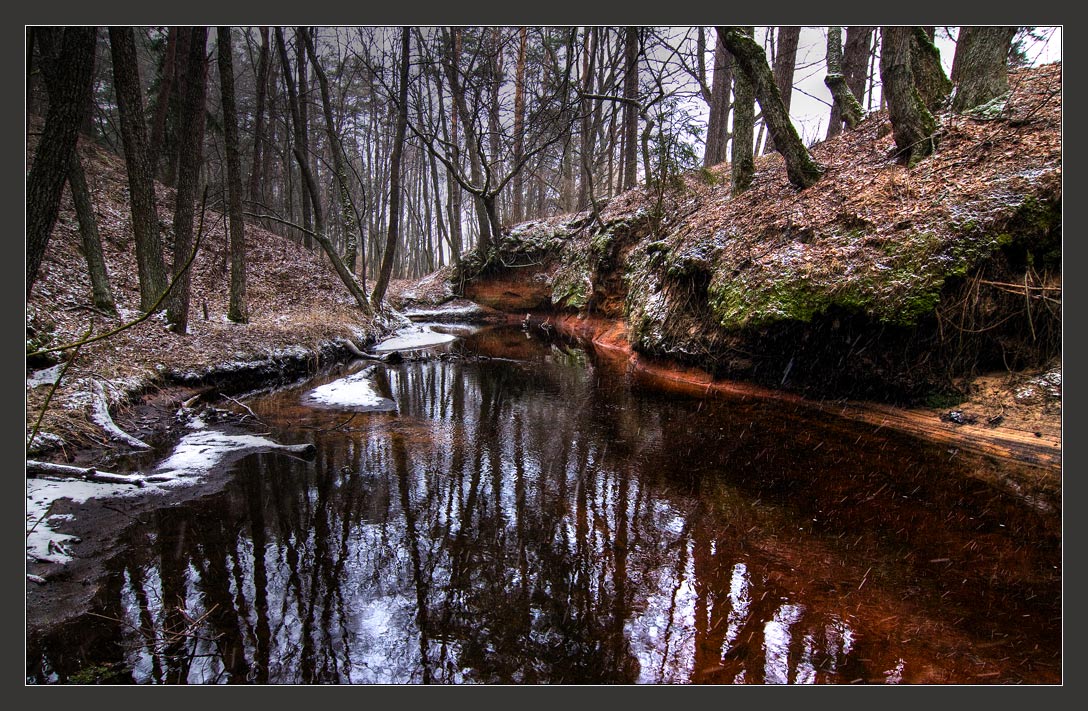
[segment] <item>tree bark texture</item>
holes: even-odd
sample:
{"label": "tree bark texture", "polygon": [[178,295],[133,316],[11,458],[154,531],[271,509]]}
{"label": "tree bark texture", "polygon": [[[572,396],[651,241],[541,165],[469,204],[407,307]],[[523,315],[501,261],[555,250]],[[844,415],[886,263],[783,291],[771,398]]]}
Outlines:
{"label": "tree bark texture", "polygon": [[763,50],[754,40],[749,30],[736,27],[726,27],[724,31],[723,41],[738,63],[740,70],[738,76],[745,75],[751,83],[760,105],[764,120],[779,152],[783,155],[789,180],[795,186],[802,189],[815,183],[826,170],[812,158],[793,126],[785,109]]}
{"label": "tree bark texture", "polygon": [[[800,26],[780,26],[778,30],[777,43],[774,65],[774,78],[780,92],[783,105],[788,115],[790,109],[797,51],[799,42]],[[764,152],[766,154],[776,151],[772,134],[767,141]]]}
{"label": "tree bark texture", "polygon": [[916,86],[912,70],[912,46],[915,41],[915,28],[895,26],[883,28],[883,45],[880,68],[899,161],[909,167],[936,150],[936,121],[929,111]]}
{"label": "tree bark texture", "polygon": [[[86,179],[81,158],[78,149],[73,149],[67,178],[79,225],[83,253],[87,264],[92,290],[92,302],[97,309],[108,313],[115,313],[116,309],[103,253],[97,220]],[[39,44],[41,69],[48,92],[52,95],[61,90],[56,85],[57,37],[60,31],[54,28],[37,28],[37,39]]]}
{"label": "tree bark texture", "polygon": [[[513,158],[515,167],[521,165],[524,155],[525,88],[525,80],[527,41],[527,28],[523,26],[519,30],[519,39],[517,60],[515,76],[514,117],[514,135]],[[512,219],[514,223],[520,223],[524,218],[523,200],[524,182],[522,170],[518,170],[512,181]]]}
{"label": "tree bark texture", "polygon": [[206,57],[207,27],[194,27],[190,30],[188,55],[186,59],[185,88],[179,118],[178,145],[178,174],[174,220],[173,272],[175,283],[171,294],[167,299],[167,320],[172,331],[179,334],[186,334],[189,315],[191,272],[184,269],[194,245],[193,227],[203,152],[207,67]]}
{"label": "tree bark texture", "polygon": [[728,120],[730,104],[730,97],[733,81],[732,55],[726,49],[719,36],[716,40],[714,63],[705,152],[702,166],[707,167],[724,162],[727,157],[727,146],[729,138]]}
{"label": "tree bark texture", "polygon": [[262,175],[265,134],[265,109],[267,93],[270,58],[269,37],[269,31],[267,27],[261,27],[259,31],[261,36],[261,43],[256,71],[256,104],[254,122],[253,155],[248,191],[249,199],[253,201],[263,202],[264,198],[261,182]]}
{"label": "tree bark texture", "polygon": [[955,112],[963,112],[984,104],[1008,92],[1008,80],[1007,75],[1008,57],[1012,42],[1017,30],[1016,26],[965,26],[960,29],[953,61],[951,78],[955,91],[952,107]]}
{"label": "tree bark texture", "polygon": [[[305,51],[299,36],[304,29],[296,26],[295,33],[296,65],[297,77],[297,103],[299,120],[296,130],[296,144],[312,169],[309,145],[308,88],[308,72]],[[303,226],[308,230],[313,229],[314,225],[313,213],[314,209],[311,198],[308,191],[304,190],[301,195],[302,217]],[[312,244],[309,235],[304,235],[304,243],[307,248],[312,250]]]}
{"label": "tree bark texture", "polygon": [[735,196],[749,189],[754,173],[754,150],[753,141],[755,96],[749,72],[744,71],[737,54],[738,45],[734,42],[732,46],[727,38],[727,33],[733,29],[736,35],[750,39],[754,30],[751,26],[744,28],[718,28],[718,36],[738,65],[734,72],[732,145],[730,154],[732,191]]}
{"label": "tree bark texture", "polygon": [[945,104],[952,90],[952,84],[942,67],[939,51],[933,41],[933,28],[912,27],[913,42],[911,44],[911,69],[917,90],[927,109],[933,111]]}
{"label": "tree bark texture", "polygon": [[623,95],[625,100],[623,110],[623,130],[624,142],[623,165],[623,179],[621,190],[627,190],[637,185],[637,134],[639,113],[638,98],[638,68],[639,48],[638,27],[630,26],[624,30],[624,84]]}
{"label": "tree bark texture", "polygon": [[114,78],[126,164],[140,293],[141,310],[147,311],[159,300],[167,286],[166,272],[156,204],[153,167],[150,159],[136,54],[134,32],[131,27],[110,27],[109,32]]}
{"label": "tree bark texture", "polygon": [[831,126],[837,125],[841,128],[842,121],[851,129],[863,118],[864,110],[851,89],[844,74],[842,66],[841,29],[836,26],[828,27],[827,50],[827,73],[824,82],[831,92],[834,102],[831,119]]}
{"label": "tree bark texture", "polygon": [[178,35],[180,29],[176,27],[171,27],[168,31],[168,36],[162,66],[159,89],[156,100],[149,142],[149,152],[152,174],[156,174],[159,159],[165,135],[167,119],[172,98],[174,79],[176,71]]}
{"label": "tree bark texture", "polygon": [[222,26],[217,29],[217,49],[223,119],[227,185],[230,255],[230,279],[228,319],[239,324],[249,322],[246,300],[246,271],[244,226],[242,202],[243,198],[234,81],[231,28]]}
{"label": "tree bark texture", "polygon": [[71,27],[64,30],[56,73],[56,92],[50,92],[50,100],[43,133],[35,153],[32,167],[26,181],[26,239],[27,243],[26,296],[30,296],[58,214],[60,200],[78,138],[78,133],[91,95],[96,27]]}

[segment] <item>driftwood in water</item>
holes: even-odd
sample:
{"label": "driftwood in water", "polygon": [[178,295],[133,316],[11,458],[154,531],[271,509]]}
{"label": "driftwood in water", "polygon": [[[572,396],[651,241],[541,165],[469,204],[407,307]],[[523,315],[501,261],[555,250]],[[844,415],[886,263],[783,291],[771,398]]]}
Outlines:
{"label": "driftwood in water", "polygon": [[317,449],[314,444],[308,443],[307,444],[287,445],[278,444],[260,447],[257,451],[276,451],[294,455],[306,458],[312,458],[316,453]]}
{"label": "driftwood in water", "polygon": [[95,482],[128,484],[143,487],[148,478],[138,474],[121,474],[98,471],[94,468],[87,468],[30,460],[26,460],[26,471],[28,476],[38,476],[47,475],[80,478]]}

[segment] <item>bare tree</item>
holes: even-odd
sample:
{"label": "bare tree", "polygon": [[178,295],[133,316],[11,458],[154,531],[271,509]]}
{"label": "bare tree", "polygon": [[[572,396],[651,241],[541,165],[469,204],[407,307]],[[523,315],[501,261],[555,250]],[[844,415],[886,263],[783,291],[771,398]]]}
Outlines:
{"label": "bare tree", "polygon": [[808,187],[817,181],[824,172],[824,168],[813,160],[790,121],[788,113],[783,105],[778,89],[762,48],[754,40],[749,32],[739,27],[725,27],[719,29],[723,36],[723,42],[737,61],[740,71],[752,84],[766,124],[779,151],[784,157],[788,176],[791,183],[800,188]]}
{"label": "bare tree", "polygon": [[[843,72],[842,64],[841,29],[836,26],[828,27],[827,44],[827,73],[824,82],[831,92],[833,97],[834,103],[831,120],[831,126],[837,126],[840,130],[843,120],[849,128],[853,128],[864,117],[864,110],[852,91]],[[833,135],[829,129],[829,136]]]}
{"label": "bare tree", "polygon": [[42,137],[35,152],[33,162],[26,184],[27,211],[26,222],[27,253],[26,294],[30,296],[58,213],[60,200],[78,138],[78,134],[90,98],[96,27],[72,27],[64,30],[54,83],[55,92],[50,92],[50,101]]}
{"label": "bare tree", "polygon": [[[78,221],[82,247],[92,287],[92,302],[96,308],[107,313],[115,313],[116,309],[102,248],[97,221],[79,151],[74,149],[71,156],[67,179]],[[56,62],[57,43],[56,37],[61,30],[45,27],[38,27],[36,33],[41,53],[41,65],[47,89],[51,95],[59,92]],[[93,98],[88,91],[87,99]]]}
{"label": "bare tree", "polygon": [[725,161],[727,156],[727,146],[729,138],[728,119],[730,104],[730,97],[733,80],[732,56],[725,47],[716,32],[714,63],[705,150],[703,164],[705,168]]}
{"label": "bare tree", "polygon": [[[866,82],[868,75],[868,67],[875,28],[871,26],[848,26],[846,30],[845,49],[841,49],[840,63],[838,73],[842,73],[846,86],[859,104],[862,116],[865,112],[864,105]],[[827,137],[829,138],[841,132],[845,118],[837,98],[832,105]],[[832,38],[828,37],[828,74],[832,76],[831,64]],[[834,96],[836,89],[824,79]],[[841,42],[841,31],[838,42]]]}
{"label": "bare tree", "polygon": [[109,27],[109,33],[115,88],[126,164],[139,284],[141,309],[146,311],[159,301],[167,285],[166,273],[157,212],[154,182],[154,169],[150,158],[133,28],[129,27]]}
{"label": "bare tree", "polygon": [[896,26],[883,27],[883,46],[881,56],[880,69],[899,160],[907,166],[912,166],[918,161],[934,152],[936,148],[936,122],[916,87],[912,66],[912,45],[915,40],[916,28]]}
{"label": "bare tree", "polygon": [[234,77],[231,34],[231,28],[220,26],[217,31],[217,49],[222,106],[227,180],[230,254],[231,259],[228,319],[240,323],[247,323],[245,240],[242,202],[243,197],[235,100]]}
{"label": "bare tree", "polygon": [[187,334],[190,300],[191,273],[185,268],[194,242],[193,228],[203,152],[205,117],[207,66],[206,55],[207,27],[189,28],[189,52],[185,60],[185,79],[179,120],[178,143],[178,174],[174,221],[173,271],[175,284],[167,302],[167,320],[172,331],[179,334]]}
{"label": "bare tree", "polygon": [[620,190],[626,190],[637,186],[637,132],[639,115],[638,86],[639,27],[630,26],[624,29],[624,75],[623,96],[624,100],[623,117],[623,180]]}
{"label": "bare tree", "polygon": [[[776,52],[774,62],[774,78],[780,92],[783,105],[788,115],[790,109],[797,53],[801,27],[795,26],[779,26],[777,34]],[[767,141],[764,151],[767,154],[775,151],[773,135]]]}
{"label": "bare tree", "polygon": [[963,112],[986,103],[1008,92],[1008,59],[1013,40],[1018,28],[1014,26],[965,26],[960,29],[952,65],[951,80],[955,88],[952,109],[958,112]]}
{"label": "bare tree", "polygon": [[389,223],[385,247],[379,273],[371,297],[372,308],[380,309],[390,277],[399,237],[401,179],[401,161],[406,137],[408,120],[408,93],[410,46],[410,27],[403,27],[401,33],[401,51],[399,91],[397,108],[398,112],[392,150],[390,171],[389,206]]}

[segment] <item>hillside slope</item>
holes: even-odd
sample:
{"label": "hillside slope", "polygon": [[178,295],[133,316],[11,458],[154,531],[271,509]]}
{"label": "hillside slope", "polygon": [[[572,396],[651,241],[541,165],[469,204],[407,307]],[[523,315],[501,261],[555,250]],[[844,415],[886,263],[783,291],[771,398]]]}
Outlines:
{"label": "hillside slope", "polygon": [[[30,453],[62,459],[73,457],[80,448],[110,450],[110,435],[92,421],[94,393],[100,384],[119,420],[138,396],[180,384],[191,386],[231,382],[227,389],[276,375],[277,368],[296,373],[315,367],[317,361],[344,353],[346,338],[361,346],[381,334],[382,326],[363,316],[334,272],[318,251],[309,252],[288,239],[246,224],[248,325],[228,322],[229,252],[224,217],[212,203],[206,211],[200,249],[192,267],[192,290],[189,335],[180,336],[168,330],[162,313],[112,337],[83,347],[67,370],[45,413]],[[27,352],[78,341],[88,333],[101,334],[139,316],[139,296],[124,158],[94,145],[81,142],[80,149],[96,212],[105,258],[119,316],[104,315],[91,307],[91,289],[74,210],[67,188],[33,294],[26,305]],[[55,360],[28,360],[26,412],[28,439],[49,395],[50,385],[33,382],[32,376]],[[157,200],[164,244],[171,238],[174,190],[157,185]],[[27,156],[30,162],[36,137],[32,134]]]}
{"label": "hillside slope", "polygon": [[783,160],[776,154],[758,158],[752,189],[733,197],[727,163],[682,178],[674,185],[641,187],[613,198],[595,221],[589,212],[521,224],[506,233],[490,257],[471,261],[457,278],[468,298],[512,311],[540,308],[623,320],[635,351],[704,367],[717,375],[744,379],[822,397],[859,397],[903,403],[963,393],[961,378],[997,369],[1016,370],[1044,367],[1061,353],[1061,259],[1062,147],[1061,64],[1013,73],[1013,93],[1003,108],[985,116],[940,115],[939,152],[909,170],[893,161],[894,144],[886,111],[873,114],[854,129],[813,147],[812,154],[828,171],[816,185],[801,191],[788,184]]}

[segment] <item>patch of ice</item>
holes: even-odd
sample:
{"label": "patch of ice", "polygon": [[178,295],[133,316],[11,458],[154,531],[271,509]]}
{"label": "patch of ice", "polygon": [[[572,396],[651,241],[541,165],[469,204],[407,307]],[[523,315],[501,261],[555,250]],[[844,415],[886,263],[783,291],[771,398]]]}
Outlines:
{"label": "patch of ice", "polygon": [[393,410],[397,407],[393,401],[380,395],[376,389],[372,377],[376,367],[372,366],[356,373],[315,388],[305,393],[302,399],[307,404],[324,407],[345,408],[366,411],[384,411]]}
{"label": "patch of ice", "polygon": [[403,350],[413,350],[441,344],[455,340],[456,336],[449,334],[436,332],[426,326],[401,329],[395,336],[380,343],[373,349],[377,352],[383,352]]}
{"label": "patch of ice", "polygon": [[37,371],[27,378],[26,382],[28,387],[36,387],[47,384],[51,385],[56,383],[65,365],[63,362],[52,367]]}

